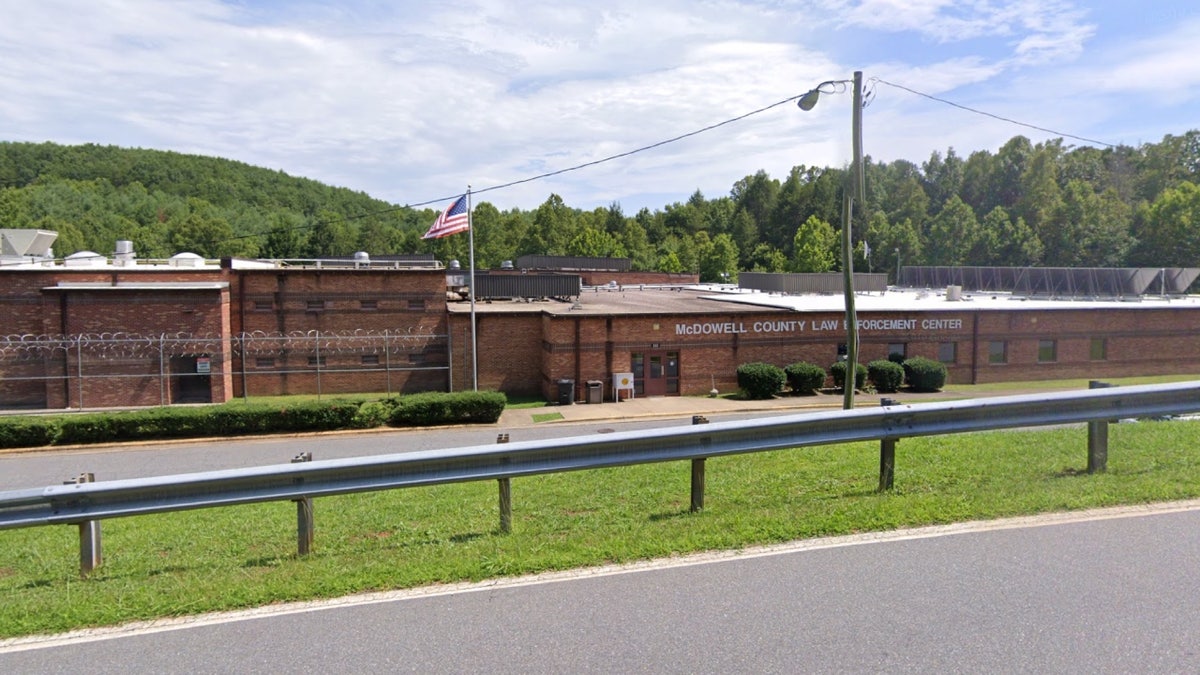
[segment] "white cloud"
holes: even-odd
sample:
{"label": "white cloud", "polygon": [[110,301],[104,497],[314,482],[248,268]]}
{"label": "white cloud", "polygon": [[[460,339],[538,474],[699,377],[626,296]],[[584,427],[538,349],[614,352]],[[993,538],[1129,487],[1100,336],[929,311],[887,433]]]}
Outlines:
{"label": "white cloud", "polygon": [[[846,61],[868,61],[865,74],[1046,126],[1098,126],[1125,112],[1115,101],[1130,90],[1154,94],[1165,107],[1194,101],[1200,78],[1191,45],[1200,28],[1195,19],[1126,39],[1118,26],[1101,25],[1067,1],[1002,0],[704,0],[519,2],[500,0],[379,3],[355,0],[340,3],[92,0],[43,0],[9,6],[0,25],[0,87],[11,94],[0,99],[0,140],[114,143],[228,157],[360,190],[403,204],[441,198],[470,184],[479,189],[589,162],[674,137],[801,93],[819,81],[851,74]],[[807,114],[787,106],[646,153],[486,194],[497,206],[532,208],[555,190],[570,204],[588,208],[641,195],[726,194],[734,181],[761,168],[780,178],[795,164],[840,166],[848,160],[849,97],[832,98]],[[924,159],[931,148],[995,147],[1020,130],[908,94],[880,88],[868,116],[868,152],[879,158]]]}

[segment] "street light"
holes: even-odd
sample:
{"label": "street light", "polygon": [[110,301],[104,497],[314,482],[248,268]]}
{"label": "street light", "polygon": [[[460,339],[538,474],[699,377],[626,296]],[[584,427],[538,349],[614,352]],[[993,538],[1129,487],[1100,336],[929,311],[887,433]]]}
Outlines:
{"label": "street light", "polygon": [[853,252],[851,231],[854,205],[856,200],[860,207],[865,201],[864,170],[862,158],[862,115],[863,101],[861,71],[855,71],[851,80],[825,81],[800,97],[796,104],[801,110],[809,111],[816,105],[821,93],[837,93],[844,92],[848,84],[853,86],[852,141],[853,155],[851,170],[851,183],[844,193],[842,237],[841,241],[846,328],[847,332],[846,367],[843,381],[844,395],[843,409],[852,409],[854,404],[854,388],[857,372],[858,330],[855,306],[855,296],[853,282]]}

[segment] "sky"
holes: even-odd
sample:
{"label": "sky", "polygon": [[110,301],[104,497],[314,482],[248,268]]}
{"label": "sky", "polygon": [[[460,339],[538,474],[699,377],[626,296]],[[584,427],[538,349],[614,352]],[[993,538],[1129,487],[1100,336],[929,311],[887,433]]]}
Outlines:
{"label": "sky", "polygon": [[[473,201],[529,211],[557,193],[568,206],[589,210],[617,203],[627,215],[685,201],[698,190],[710,199],[728,195],[735,182],[761,170],[782,181],[794,166],[844,167],[851,161],[852,92],[831,92],[805,113],[792,100],[824,81],[847,80],[860,70],[870,100],[863,112],[864,152],[876,161],[926,162],[932,153],[995,151],[1016,134],[1038,142],[1062,136],[1069,146],[1142,145],[1200,128],[1200,4],[1192,0],[1077,2],[1070,0],[446,0],[437,3],[405,0],[36,0],[4,3],[0,22],[0,141],[86,143],[166,150],[231,159],[363,192],[393,204],[437,207],[471,187]],[[1010,120],[974,113],[929,96]]]}

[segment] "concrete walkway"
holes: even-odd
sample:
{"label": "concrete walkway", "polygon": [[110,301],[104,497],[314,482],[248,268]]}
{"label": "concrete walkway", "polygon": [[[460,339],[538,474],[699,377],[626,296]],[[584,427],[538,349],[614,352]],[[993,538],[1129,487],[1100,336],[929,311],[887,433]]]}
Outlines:
{"label": "concrete walkway", "polygon": [[[501,427],[519,427],[537,424],[607,420],[614,421],[643,418],[675,418],[693,415],[712,415],[763,411],[778,414],[800,413],[818,410],[842,409],[843,399],[841,393],[822,393],[809,396],[782,396],[767,400],[739,400],[721,397],[673,396],[628,399],[620,402],[607,401],[600,404],[549,405],[530,408],[506,409],[497,425]],[[890,394],[857,394],[854,399],[855,407],[879,407],[883,398],[889,398],[902,404],[963,399],[978,397],[1031,393],[1026,391],[974,388],[970,391],[955,391],[924,393],[901,392]],[[1062,387],[1058,389],[1038,389],[1045,392],[1075,388]]]}

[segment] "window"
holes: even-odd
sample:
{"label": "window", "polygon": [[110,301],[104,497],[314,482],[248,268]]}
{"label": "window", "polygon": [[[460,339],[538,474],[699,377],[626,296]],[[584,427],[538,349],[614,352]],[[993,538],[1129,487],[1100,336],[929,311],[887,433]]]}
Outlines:
{"label": "window", "polygon": [[308,366],[326,366],[326,357],[324,356],[316,357],[318,356],[309,356],[308,359]]}
{"label": "window", "polygon": [[253,302],[253,311],[271,311],[274,309],[274,305],[273,301],[269,300],[257,300]]}
{"label": "window", "polygon": [[379,356],[376,354],[367,354],[361,356],[361,361],[362,365],[379,365]]}
{"label": "window", "polygon": [[1003,364],[1007,363],[1007,345],[1005,341],[989,341],[988,363],[993,364]]}
{"label": "window", "polygon": [[1056,362],[1057,358],[1056,347],[1056,341],[1052,340],[1039,340],[1038,345],[1038,355],[1037,359],[1039,363],[1045,363]]}
{"label": "window", "polygon": [[368,311],[377,310],[378,308],[376,300],[360,300],[359,305],[361,310]]}
{"label": "window", "polygon": [[266,357],[258,357],[255,361],[255,368],[275,368],[275,362],[274,358]]}
{"label": "window", "polygon": [[424,311],[426,308],[426,303],[424,299],[409,299],[407,305],[407,309],[414,311]]}
{"label": "window", "polygon": [[955,363],[957,359],[957,343],[953,342],[943,342],[938,344],[938,361],[951,364]]}
{"label": "window", "polygon": [[887,346],[887,357],[891,360],[893,359],[893,355],[899,355],[900,360],[903,360],[907,355],[907,343],[889,343]]}
{"label": "window", "polygon": [[308,300],[306,303],[306,311],[323,311],[326,306],[324,300]]}
{"label": "window", "polygon": [[1090,360],[1097,361],[1102,361],[1107,360],[1107,340],[1104,338],[1092,338],[1090,344]]}

